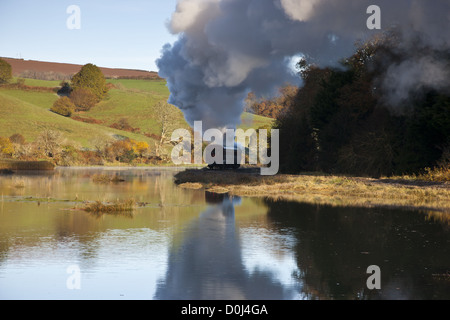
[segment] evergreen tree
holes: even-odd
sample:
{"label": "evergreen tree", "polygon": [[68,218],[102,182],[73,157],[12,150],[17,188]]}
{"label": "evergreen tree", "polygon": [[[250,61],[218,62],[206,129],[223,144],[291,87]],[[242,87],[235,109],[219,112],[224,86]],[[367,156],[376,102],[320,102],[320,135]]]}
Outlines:
{"label": "evergreen tree", "polygon": [[12,68],[10,64],[4,60],[2,59],[0,59],[0,84],[7,83],[12,77]]}
{"label": "evergreen tree", "polygon": [[103,99],[107,92],[106,80],[103,74],[100,69],[96,66],[92,64],[85,64],[78,73],[73,76],[72,81],[72,87],[74,90],[79,89],[87,89],[93,93],[97,99],[99,101]]}

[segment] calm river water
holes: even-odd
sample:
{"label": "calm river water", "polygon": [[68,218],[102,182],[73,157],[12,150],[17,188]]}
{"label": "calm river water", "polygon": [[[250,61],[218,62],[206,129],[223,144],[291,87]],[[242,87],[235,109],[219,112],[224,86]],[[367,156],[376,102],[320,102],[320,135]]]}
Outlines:
{"label": "calm river water", "polygon": [[[304,299],[450,299],[450,221],[441,216],[406,210],[321,207],[301,203],[234,197],[178,188],[173,182],[174,169],[102,169],[70,168],[48,173],[33,173],[0,177],[0,299],[209,299],[262,299],[281,300]],[[110,201],[131,198],[146,204],[131,215],[95,215],[79,210],[84,201]],[[367,268],[372,265],[379,266],[381,289],[370,290],[367,286]],[[95,183],[92,176],[100,174],[120,176],[124,181],[116,183]]]}

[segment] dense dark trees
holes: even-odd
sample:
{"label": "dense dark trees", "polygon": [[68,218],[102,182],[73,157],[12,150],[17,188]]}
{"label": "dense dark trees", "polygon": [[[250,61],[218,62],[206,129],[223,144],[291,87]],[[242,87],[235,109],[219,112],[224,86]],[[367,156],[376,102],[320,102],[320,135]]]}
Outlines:
{"label": "dense dark trees", "polygon": [[[443,164],[449,152],[450,138],[450,95],[446,89],[423,86],[417,92],[411,92],[411,98],[403,101],[400,105],[394,105],[386,98],[381,86],[381,79],[386,72],[387,65],[386,61],[401,60],[406,53],[397,47],[394,40],[385,38],[372,41],[361,45],[352,57],[345,60],[339,68],[320,68],[301,61],[299,65],[304,84],[295,96],[287,111],[278,116],[276,127],[280,130],[280,153],[281,169],[286,172],[317,171],[376,176],[397,174],[416,173],[425,168]],[[450,59],[441,55],[440,59]]]}

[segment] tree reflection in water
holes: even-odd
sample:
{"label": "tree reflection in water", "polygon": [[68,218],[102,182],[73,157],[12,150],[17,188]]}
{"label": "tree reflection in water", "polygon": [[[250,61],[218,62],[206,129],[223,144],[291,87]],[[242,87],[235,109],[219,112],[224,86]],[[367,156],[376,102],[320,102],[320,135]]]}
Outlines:
{"label": "tree reflection in water", "polygon": [[[370,299],[407,300],[450,299],[450,284],[448,275],[450,271],[450,231],[448,221],[430,218],[425,212],[399,209],[320,206],[286,201],[274,201],[266,199],[265,203],[268,207],[268,219],[277,224],[279,228],[291,228],[297,241],[294,248],[303,292],[310,299]],[[366,285],[367,269],[371,265],[378,265],[381,269],[381,290],[369,290]]]}

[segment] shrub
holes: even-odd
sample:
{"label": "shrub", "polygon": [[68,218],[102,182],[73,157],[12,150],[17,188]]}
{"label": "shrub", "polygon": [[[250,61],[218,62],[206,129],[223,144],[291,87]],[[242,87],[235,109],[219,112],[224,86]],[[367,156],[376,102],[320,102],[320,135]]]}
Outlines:
{"label": "shrub", "polygon": [[35,160],[34,154],[35,148],[33,144],[31,143],[24,143],[22,144],[13,142],[14,150],[14,158],[18,160],[31,161]]}
{"label": "shrub", "polygon": [[82,209],[88,212],[97,214],[102,213],[106,213],[110,214],[113,213],[128,212],[132,212],[136,208],[137,204],[134,199],[129,199],[121,201],[117,200],[111,203],[104,203],[100,201],[97,201],[93,203],[89,203]]}
{"label": "shrub", "polygon": [[0,137],[0,157],[3,156],[7,156],[9,157],[13,155],[14,153],[14,148],[9,138]]}
{"label": "shrub", "polygon": [[61,153],[63,149],[62,146],[64,140],[60,132],[48,129],[44,129],[41,133],[36,140],[35,144],[37,148],[38,154],[42,155],[46,157],[53,158],[58,157]]}
{"label": "shrub", "polygon": [[63,81],[63,82],[60,83],[61,87],[57,92],[58,95],[61,96],[70,96],[70,95],[73,90],[70,86],[68,82]]}
{"label": "shrub", "polygon": [[96,97],[89,89],[83,88],[78,88],[73,90],[73,91],[70,95],[70,99],[75,106],[75,111],[87,111],[91,109],[98,101]]}
{"label": "shrub", "polygon": [[106,152],[107,156],[110,160],[122,162],[126,163],[130,163],[132,161],[136,158],[136,155],[133,149],[132,142],[128,139],[124,140],[122,140],[116,141],[106,148]]}
{"label": "shrub", "polygon": [[74,114],[71,118],[76,121],[92,124],[103,124],[103,121],[101,120],[96,119],[87,117],[82,117],[75,115]]}
{"label": "shrub", "polygon": [[133,151],[141,157],[142,157],[145,152],[148,151],[149,147],[148,143],[144,141],[137,141],[131,140]]}
{"label": "shrub", "polygon": [[62,147],[62,150],[59,161],[58,160],[58,165],[63,166],[72,166],[78,164],[80,159],[80,156],[78,151],[74,146],[70,145],[66,145]]}
{"label": "shrub", "polygon": [[4,60],[2,59],[0,59],[0,84],[7,83],[12,79],[12,68],[10,64]]}
{"label": "shrub", "polygon": [[51,109],[50,110],[55,113],[59,114],[66,117],[70,117],[75,109],[75,104],[67,97],[62,97],[57,100],[54,103]]}
{"label": "shrub", "polygon": [[82,160],[83,164],[92,165],[104,165],[103,159],[102,158],[96,151],[84,150],[85,151],[81,151]]}
{"label": "shrub", "polygon": [[17,133],[12,135],[9,138],[9,140],[13,143],[22,145],[25,144],[25,139],[23,135]]}
{"label": "shrub", "polygon": [[107,91],[106,81],[104,76],[101,71],[98,67],[92,64],[85,64],[78,73],[73,76],[72,81],[72,88],[77,89],[84,88],[89,90],[96,98],[98,102],[106,95]]}
{"label": "shrub", "polygon": [[25,79],[23,78],[18,78],[16,82],[17,86],[20,88],[24,88],[25,86]]}
{"label": "shrub", "polygon": [[423,180],[435,182],[450,182],[450,163],[445,166],[432,168],[426,168],[424,173],[418,176],[418,178]]}
{"label": "shrub", "polygon": [[121,118],[117,123],[113,123],[110,127],[116,129],[130,132],[137,133],[135,132],[140,132],[140,128],[133,128],[128,122],[127,118]]}

